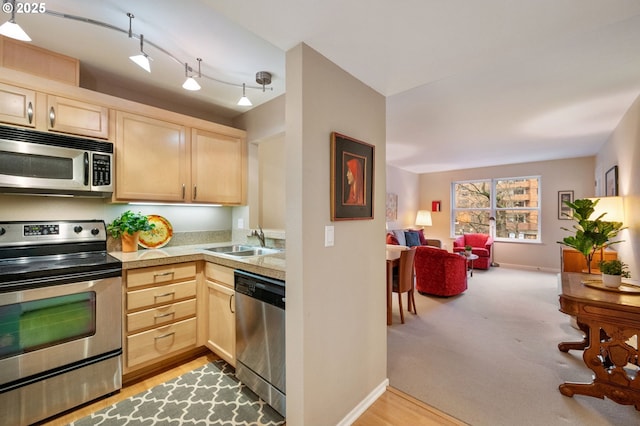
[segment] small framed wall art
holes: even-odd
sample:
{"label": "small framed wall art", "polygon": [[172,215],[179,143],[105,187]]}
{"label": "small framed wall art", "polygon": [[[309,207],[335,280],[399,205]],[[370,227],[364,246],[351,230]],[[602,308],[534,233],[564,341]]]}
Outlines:
{"label": "small framed wall art", "polygon": [[607,171],[605,175],[605,196],[618,196],[618,169],[617,164]]}
{"label": "small framed wall art", "polygon": [[393,193],[386,193],[386,221],[389,222],[397,220],[398,196],[397,194]]}
{"label": "small framed wall art", "polygon": [[375,150],[374,146],[336,132],[331,132],[331,163],[330,179],[331,221],[373,219],[374,170]]}
{"label": "small framed wall art", "polygon": [[568,202],[573,203],[574,199],[574,190],[568,190],[566,191],[558,191],[558,219],[565,220],[571,220],[573,216],[572,215],[573,209],[565,204]]}

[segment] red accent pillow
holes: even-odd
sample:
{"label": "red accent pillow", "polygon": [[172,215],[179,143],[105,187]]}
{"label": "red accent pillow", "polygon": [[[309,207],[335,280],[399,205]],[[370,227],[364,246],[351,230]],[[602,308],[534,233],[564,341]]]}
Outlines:
{"label": "red accent pillow", "polygon": [[386,244],[399,245],[399,241],[398,240],[392,233],[388,233],[386,236]]}

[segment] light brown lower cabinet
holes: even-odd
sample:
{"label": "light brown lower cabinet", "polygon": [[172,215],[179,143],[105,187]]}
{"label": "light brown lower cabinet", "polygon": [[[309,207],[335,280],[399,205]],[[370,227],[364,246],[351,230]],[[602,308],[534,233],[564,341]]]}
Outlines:
{"label": "light brown lower cabinet", "polygon": [[234,276],[233,269],[213,263],[207,262],[205,266],[205,278],[207,299],[206,310],[207,336],[205,345],[211,350],[230,364],[235,366],[235,352],[236,348],[235,333],[236,329],[235,324]]}
{"label": "light brown lower cabinet", "polygon": [[126,292],[124,296],[125,310],[124,335],[124,348],[125,358],[124,373],[127,374],[197,348],[197,319],[196,286],[197,274],[196,261],[183,263],[125,270]]}

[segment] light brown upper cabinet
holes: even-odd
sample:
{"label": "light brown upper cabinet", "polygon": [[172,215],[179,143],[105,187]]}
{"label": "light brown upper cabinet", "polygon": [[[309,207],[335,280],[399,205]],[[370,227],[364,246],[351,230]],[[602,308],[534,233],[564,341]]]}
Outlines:
{"label": "light brown upper cabinet", "polygon": [[35,127],[36,92],[32,90],[27,89],[11,85],[0,83],[0,122],[18,125],[22,126]]}
{"label": "light brown upper cabinet", "polygon": [[51,131],[74,134],[96,138],[109,139],[109,130],[108,121],[109,111],[106,107],[52,95],[47,95],[47,128]]}
{"label": "light brown upper cabinet", "polygon": [[247,158],[246,143],[243,138],[225,135],[198,129],[192,129],[191,136],[191,145],[192,201],[198,203],[217,203],[229,205],[240,205],[246,203],[247,168],[246,164]]}
{"label": "light brown upper cabinet", "polygon": [[152,201],[181,202],[188,201],[190,184],[188,169],[188,156],[185,126],[157,119],[121,111],[116,111],[116,187],[114,198],[118,201]]}

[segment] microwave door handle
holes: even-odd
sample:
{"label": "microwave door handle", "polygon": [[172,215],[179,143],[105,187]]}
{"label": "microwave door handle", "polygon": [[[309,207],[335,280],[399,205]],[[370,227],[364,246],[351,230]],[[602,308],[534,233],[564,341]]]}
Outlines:
{"label": "microwave door handle", "polygon": [[87,186],[89,185],[89,165],[90,167],[89,160],[89,153],[85,151],[84,156],[84,185]]}

